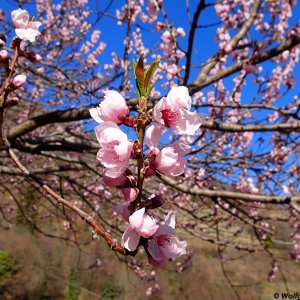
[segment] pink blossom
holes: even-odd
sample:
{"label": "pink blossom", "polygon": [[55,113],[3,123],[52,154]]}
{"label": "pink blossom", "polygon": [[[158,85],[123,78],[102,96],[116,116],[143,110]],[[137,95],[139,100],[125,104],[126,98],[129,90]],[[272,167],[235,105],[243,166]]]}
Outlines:
{"label": "pink blossom", "polygon": [[172,235],[175,229],[175,212],[170,212],[167,216],[164,224],[160,226],[154,234],[152,239],[149,244],[147,249],[150,255],[149,260],[150,263],[156,266],[161,266],[165,264],[169,258],[174,259],[186,253],[186,249],[187,245],[186,241],[181,241],[176,237]]}
{"label": "pink blossom", "polygon": [[89,110],[92,117],[96,122],[101,123],[105,121],[111,121],[117,123],[115,124],[120,124],[122,123],[120,119],[119,120],[119,116],[124,115],[128,115],[129,111],[129,109],[124,98],[116,91],[110,90],[106,91],[104,91],[105,97],[104,95],[104,99],[97,108],[93,108]]}
{"label": "pink blossom", "polygon": [[157,32],[161,32],[164,28],[165,26],[166,25],[159,21],[157,23],[156,21],[155,27],[155,31]]}
{"label": "pink blossom", "polygon": [[173,129],[176,133],[181,134],[193,134],[197,131],[201,124],[201,119],[197,112],[190,112],[191,104],[191,98],[187,88],[183,86],[179,86],[177,87],[172,87],[172,88],[166,97],[162,98],[154,107],[154,119],[159,123],[164,125],[169,128]]}
{"label": "pink blossom", "polygon": [[148,3],[147,8],[149,12],[149,22],[153,22],[157,17],[157,15],[159,11],[159,4],[157,0],[148,0]]}
{"label": "pink blossom", "polygon": [[189,145],[183,142],[175,142],[166,147],[161,150],[157,148],[160,139],[165,129],[161,124],[156,123],[147,128],[146,135],[146,142],[151,151],[147,155],[149,162],[149,166],[145,169],[145,174],[147,177],[155,174],[155,170],[156,170],[163,174],[170,176],[176,176],[180,175],[185,171],[186,167],[186,161],[182,156],[186,155],[190,147]]}
{"label": "pink blossom", "polygon": [[151,237],[157,230],[159,226],[156,223],[155,219],[150,216],[145,212],[145,207],[134,212],[129,218],[129,224],[126,229],[122,237],[122,241],[124,245],[124,247],[130,251],[134,251],[138,245],[141,236],[145,238]]}
{"label": "pink blossom", "polygon": [[186,34],[183,28],[182,27],[178,27],[176,30],[176,35],[179,36],[184,37]]}
{"label": "pink blossom", "polygon": [[14,89],[18,89],[22,87],[26,82],[26,78],[27,79],[26,75],[20,74],[22,75],[17,75],[13,80],[11,83],[11,88]]}
{"label": "pink blossom", "polygon": [[116,178],[120,176],[126,169],[128,165],[131,154],[133,143],[129,141],[126,134],[120,130],[117,124],[113,122],[109,121],[110,122],[104,122],[95,128],[96,136],[101,147],[97,154],[97,158],[107,170],[105,174],[109,177]]}
{"label": "pink blossom", "polygon": [[28,12],[19,8],[19,9],[12,11],[11,15],[14,25],[16,34],[19,38],[23,40],[27,40],[31,42],[34,42],[36,37],[40,35],[40,33],[38,29],[41,24],[41,22],[35,21],[37,22],[32,22],[30,21]]}
{"label": "pink blossom", "polygon": [[165,175],[172,176],[178,176],[185,172],[186,166],[186,161],[183,157],[187,152],[190,147],[190,146],[182,142],[175,142],[161,150],[156,157],[154,162],[154,166],[157,170],[159,172]]}

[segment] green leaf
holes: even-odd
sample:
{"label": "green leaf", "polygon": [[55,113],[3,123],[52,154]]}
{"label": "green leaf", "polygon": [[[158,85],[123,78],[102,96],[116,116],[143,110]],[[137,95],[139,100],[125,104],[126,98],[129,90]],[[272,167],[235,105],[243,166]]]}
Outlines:
{"label": "green leaf", "polygon": [[132,67],[134,71],[134,74],[136,80],[135,70],[137,65],[137,64],[134,59],[132,62]]}
{"label": "green leaf", "polygon": [[[149,67],[147,71],[146,72],[145,80],[144,85],[145,89],[148,90],[148,87],[150,83],[155,71],[159,65],[161,60],[157,60],[153,62],[152,62]],[[153,87],[152,87],[150,91],[150,92],[146,92],[149,94],[150,93]]]}
{"label": "green leaf", "polygon": [[147,97],[148,99],[151,92],[154,87],[154,84],[150,84],[150,85],[147,90]]}
{"label": "green leaf", "polygon": [[137,83],[137,87],[139,91],[141,96],[144,96],[145,92],[144,79],[144,65],[143,61],[144,59],[143,55],[141,55],[136,66],[134,70],[135,70],[135,75]]}

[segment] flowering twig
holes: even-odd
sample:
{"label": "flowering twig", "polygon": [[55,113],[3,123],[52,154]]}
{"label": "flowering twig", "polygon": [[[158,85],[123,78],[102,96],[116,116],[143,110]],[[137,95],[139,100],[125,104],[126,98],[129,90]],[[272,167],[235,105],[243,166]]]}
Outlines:
{"label": "flowering twig", "polygon": [[95,232],[105,240],[110,248],[114,251],[119,253],[123,255],[130,254],[125,248],[115,243],[110,235],[103,230],[90,215],[80,209],[68,201],[63,198],[59,195],[47,185],[38,177],[30,172],[20,161],[12,149],[8,148],[9,155],[15,164],[19,169],[22,173],[35,182],[49,195],[59,203],[69,208],[79,216],[89,225],[93,228]]}

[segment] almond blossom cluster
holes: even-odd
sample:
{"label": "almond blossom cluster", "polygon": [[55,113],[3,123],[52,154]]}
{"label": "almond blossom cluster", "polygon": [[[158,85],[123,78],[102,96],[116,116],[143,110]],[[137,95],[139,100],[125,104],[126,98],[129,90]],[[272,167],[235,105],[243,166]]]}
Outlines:
{"label": "almond blossom cluster", "polygon": [[[170,259],[174,259],[186,253],[187,243],[173,235],[175,228],[175,211],[170,211],[161,225],[154,216],[154,209],[162,206],[166,202],[161,195],[153,195],[146,197],[142,192],[144,179],[151,177],[157,173],[169,176],[178,176],[184,173],[186,168],[186,161],[184,157],[188,153],[189,145],[180,141],[175,142],[163,148],[159,147],[160,138],[169,127],[174,133],[194,135],[202,123],[197,112],[191,112],[191,99],[187,88],[183,86],[173,87],[165,98],[164,96],[155,106],[153,110],[147,110],[147,97],[149,93],[149,74],[155,69],[152,64],[148,70],[144,71],[142,56],[135,70],[137,78],[138,96],[138,118],[133,118],[130,114],[130,110],[124,98],[116,91],[104,91],[104,99],[98,107],[90,109],[91,116],[99,124],[95,129],[96,136],[101,148],[96,157],[104,167],[103,179],[106,186],[121,188],[126,202],[114,206],[115,212],[122,216],[127,225],[122,237],[122,244],[130,253],[134,253],[140,246],[144,247],[152,265],[163,266]],[[132,142],[119,126],[126,125],[136,131],[137,139]],[[129,169],[130,159],[136,159],[138,167],[136,172]],[[144,148],[144,139],[147,146]]]}
{"label": "almond blossom cluster", "polygon": [[5,47],[7,41],[5,36],[3,34],[0,38],[0,67],[5,66],[8,71],[4,86],[5,92],[6,94],[4,98],[0,100],[0,108],[2,105],[5,107],[16,105],[18,102],[17,98],[11,98],[9,94],[14,91],[23,87],[27,80],[27,76],[24,74],[18,74],[12,77],[14,71],[14,67],[20,57],[27,59],[33,64],[37,64],[41,62],[42,58],[40,55],[34,52],[28,52],[28,42],[34,42],[36,37],[40,35],[38,28],[41,24],[41,23],[37,21],[35,22],[30,19],[27,11],[19,8],[19,9],[12,11],[11,16],[13,24],[15,28],[16,37],[11,42],[10,46],[14,51],[14,57],[10,57],[10,56],[7,50],[1,48]]}

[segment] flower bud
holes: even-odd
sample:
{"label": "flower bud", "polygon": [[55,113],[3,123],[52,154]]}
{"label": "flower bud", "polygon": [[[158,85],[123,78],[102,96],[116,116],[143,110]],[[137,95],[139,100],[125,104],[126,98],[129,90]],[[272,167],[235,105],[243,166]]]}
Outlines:
{"label": "flower bud", "polygon": [[28,59],[32,62],[30,63],[36,64],[40,63],[42,61],[42,57],[39,54],[32,52],[28,54]]}
{"label": "flower bud", "polygon": [[133,127],[136,123],[136,120],[131,116],[123,114],[120,114],[118,117],[118,118],[122,123],[123,124],[129,127]]}
{"label": "flower bud", "polygon": [[9,56],[7,51],[5,50],[0,50],[0,65],[5,64],[7,61],[8,63],[8,60]]}
{"label": "flower bud", "polygon": [[122,189],[122,192],[126,201],[131,202],[135,200],[137,196],[138,192],[138,189],[134,188],[127,187]]}
{"label": "flower bud", "polygon": [[160,207],[165,204],[165,200],[161,195],[157,195],[153,197],[149,199],[148,199],[146,207],[148,209],[154,209]]}
{"label": "flower bud", "polygon": [[106,175],[106,168],[103,174],[103,180],[106,186],[107,185],[109,187],[122,187],[127,185],[131,183],[130,182],[126,175],[124,173],[119,176],[120,177],[112,178]]}
{"label": "flower bud", "polygon": [[25,76],[27,75],[20,74],[22,75],[17,75],[13,80],[11,83],[10,87],[13,89],[18,89],[22,87],[26,82],[27,77]]}
{"label": "flower bud", "polygon": [[154,168],[150,165],[148,166],[147,166],[143,169],[144,175],[146,178],[150,177],[156,174],[156,169]]}

